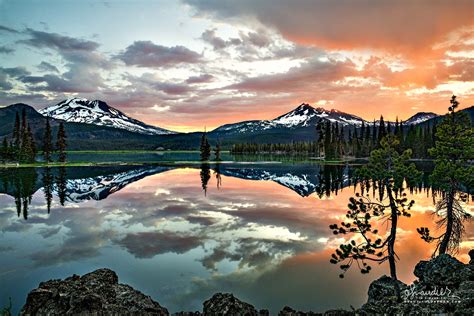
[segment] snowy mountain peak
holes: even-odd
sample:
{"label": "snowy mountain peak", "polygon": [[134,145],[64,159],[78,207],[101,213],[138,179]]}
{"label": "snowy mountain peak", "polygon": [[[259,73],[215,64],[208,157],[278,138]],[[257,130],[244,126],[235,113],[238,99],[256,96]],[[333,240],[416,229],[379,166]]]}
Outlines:
{"label": "snowy mountain peak", "polygon": [[315,108],[306,103],[302,103],[293,110],[272,120],[264,120],[246,121],[233,124],[224,125],[216,129],[215,132],[222,133],[244,133],[264,131],[274,129],[281,129],[288,128],[292,129],[301,128],[314,127],[320,119],[328,120],[334,123],[338,123],[344,126],[349,125],[361,126],[364,120],[360,117],[335,110],[327,110],[321,107]]}
{"label": "snowy mountain peak", "polygon": [[418,113],[417,113],[405,121],[403,123],[406,125],[414,125],[419,124],[426,121],[438,116],[438,115],[432,112],[420,112]]}
{"label": "snowy mountain peak", "polygon": [[174,134],[174,132],[161,128],[149,125],[128,116],[122,112],[110,106],[105,102],[98,100],[91,101],[84,98],[70,98],[53,105],[45,108],[39,111],[42,115],[70,122],[83,123],[116,128],[138,133],[150,135]]}

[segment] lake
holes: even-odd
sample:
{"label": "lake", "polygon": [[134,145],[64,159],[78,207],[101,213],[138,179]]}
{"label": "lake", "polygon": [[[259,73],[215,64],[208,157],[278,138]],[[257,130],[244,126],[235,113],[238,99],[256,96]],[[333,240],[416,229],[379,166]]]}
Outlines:
{"label": "lake", "polygon": [[[319,312],[332,308],[358,307],[365,302],[369,283],[389,271],[387,264],[375,265],[369,275],[364,275],[355,269],[349,271],[344,279],[338,278],[339,268],[329,263],[330,255],[345,237],[333,235],[328,226],[344,219],[349,198],[360,189],[352,181],[355,165],[327,165],[304,161],[297,162],[224,163],[220,165],[183,164],[174,166],[157,165],[0,169],[0,308],[7,305],[10,296],[16,313],[25,302],[27,293],[42,281],[86,273],[98,268],[107,267],[117,272],[120,283],[126,283],[152,297],[171,312],[201,310],[203,302],[217,292],[230,292],[259,309],[268,308],[273,315],[287,305],[297,309]],[[412,272],[417,261],[430,258],[433,247],[423,242],[416,232],[416,227],[427,226],[436,231],[433,200],[428,191],[421,189],[408,194],[416,201],[411,212],[411,218],[400,218],[397,245],[399,279],[410,283],[414,278]],[[474,246],[474,231],[472,222],[465,227],[467,233],[457,258],[468,263],[467,251]],[[474,206],[471,201],[466,207],[473,214]]]}

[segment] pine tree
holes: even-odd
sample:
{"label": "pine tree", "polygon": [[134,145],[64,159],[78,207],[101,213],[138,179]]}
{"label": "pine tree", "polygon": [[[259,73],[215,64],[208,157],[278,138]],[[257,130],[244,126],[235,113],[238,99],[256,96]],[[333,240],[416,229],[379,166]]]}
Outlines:
{"label": "pine tree", "polygon": [[0,153],[0,159],[5,163],[9,158],[8,156],[9,152],[9,146],[8,142],[7,137],[5,137],[3,138],[2,147]]}
{"label": "pine tree", "polygon": [[[358,175],[365,185],[371,185],[378,188],[380,196],[374,201],[362,192],[354,197],[350,198],[349,210],[346,216],[349,220],[340,224],[333,224],[329,226],[335,235],[353,233],[362,235],[362,242],[357,243],[353,240],[346,244],[342,244],[332,256],[331,263],[339,264],[344,274],[355,262],[363,274],[370,272],[371,268],[367,261],[382,262],[389,261],[391,279],[397,280],[395,247],[398,218],[402,216],[411,216],[408,212],[415,201],[408,202],[403,191],[403,183],[413,184],[420,180],[421,174],[412,163],[408,163],[412,152],[408,150],[400,154],[395,149],[398,145],[398,140],[392,135],[388,135],[381,140],[381,148],[371,152],[369,163],[358,171]],[[390,225],[386,233],[379,233],[376,225],[370,219],[388,218]],[[340,277],[345,276],[341,273]]]}
{"label": "pine tree", "polygon": [[464,226],[463,222],[471,217],[469,213],[464,210],[461,203],[466,201],[468,197],[463,188],[471,188],[474,184],[474,166],[468,162],[474,161],[474,129],[467,114],[455,111],[459,104],[454,94],[450,101],[449,112],[445,118],[436,128],[436,136],[435,147],[430,149],[429,152],[435,159],[435,168],[430,178],[433,184],[442,191],[441,197],[437,202],[435,211],[441,218],[437,223],[439,227],[444,228],[444,232],[440,235],[436,237],[431,236],[428,228],[424,227],[417,229],[423,239],[428,242],[436,241],[437,245],[434,254],[456,253],[462,240],[464,230]]}
{"label": "pine tree", "polygon": [[16,112],[15,122],[13,132],[14,149],[17,151],[19,151],[21,142],[20,125],[20,119],[19,114],[20,113]]}
{"label": "pine tree", "polygon": [[201,161],[209,161],[211,154],[211,147],[208,141],[206,132],[205,131],[202,135],[201,139],[200,150],[200,157]]}
{"label": "pine tree", "polygon": [[28,124],[27,128],[27,132],[29,140],[31,145],[31,150],[32,158],[34,161],[37,153],[37,149],[36,142],[35,142],[33,133],[29,124]]}
{"label": "pine tree", "polygon": [[62,163],[66,162],[67,155],[66,153],[66,149],[67,145],[66,138],[67,138],[64,126],[65,125],[61,122],[59,125],[58,131],[57,135],[56,148],[58,151],[58,161]]}
{"label": "pine tree", "polygon": [[374,119],[372,127],[372,134],[371,132],[372,140],[372,144],[371,148],[376,148],[378,145],[379,144],[377,140],[377,133],[376,122]]}
{"label": "pine tree", "polygon": [[47,116],[45,130],[43,140],[43,154],[45,162],[48,163],[52,161],[51,155],[52,147],[52,133],[49,118]]}
{"label": "pine tree", "polygon": [[19,162],[26,162],[30,163],[35,161],[35,146],[31,131],[26,116],[26,112],[23,108],[22,115],[22,120],[20,133],[21,137],[21,141],[19,155]]}
{"label": "pine tree", "polygon": [[380,119],[378,132],[376,148],[377,147],[381,144],[380,143],[381,139],[385,136],[386,136],[387,132],[386,134],[385,124],[383,116],[381,116]]}
{"label": "pine tree", "polygon": [[324,147],[325,159],[328,160],[334,158],[333,146],[332,137],[332,131],[331,124],[328,120],[325,125],[324,138],[325,136],[324,143]]}

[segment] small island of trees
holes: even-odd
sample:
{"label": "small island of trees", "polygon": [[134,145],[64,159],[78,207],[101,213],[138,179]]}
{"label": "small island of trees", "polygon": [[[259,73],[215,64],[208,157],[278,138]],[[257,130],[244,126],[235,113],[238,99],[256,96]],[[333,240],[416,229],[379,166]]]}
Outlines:
{"label": "small island of trees", "polygon": [[[21,115],[21,120],[19,113],[16,111],[15,121],[11,137],[4,136],[0,150],[0,159],[3,163],[32,164],[37,162],[38,150],[38,146],[34,136],[35,132],[32,129],[27,117],[25,109],[23,109]],[[53,162],[52,154],[57,153],[57,161],[61,163],[65,163],[67,158],[67,137],[63,122],[60,121],[55,144],[53,145],[52,129],[50,123],[50,119],[46,118],[44,133],[41,144],[42,154],[45,163]]]}

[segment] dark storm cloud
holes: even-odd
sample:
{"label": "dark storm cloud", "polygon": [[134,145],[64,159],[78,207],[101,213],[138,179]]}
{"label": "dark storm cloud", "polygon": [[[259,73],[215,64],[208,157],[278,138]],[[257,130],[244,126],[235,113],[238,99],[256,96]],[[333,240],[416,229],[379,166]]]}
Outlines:
{"label": "dark storm cloud", "polygon": [[127,47],[124,51],[117,55],[117,58],[123,61],[127,65],[132,65],[140,67],[168,67],[179,64],[188,64],[197,63],[202,61],[202,56],[199,54],[183,46],[165,47],[167,46],[157,45],[150,41],[136,41]]}
{"label": "dark storm cloud", "polygon": [[40,48],[49,48],[56,49],[61,51],[66,50],[70,50],[91,51],[95,50],[100,46],[97,42],[86,40],[79,39],[72,37],[62,35],[55,33],[51,33],[42,31],[38,31],[33,29],[27,28],[25,32],[31,38],[24,40],[20,40],[19,42],[35,47]]}
{"label": "dark storm cloud", "polygon": [[52,72],[59,73],[59,71],[57,67],[47,62],[43,61],[37,66],[38,70],[45,72]]}
{"label": "dark storm cloud", "polygon": [[10,54],[14,52],[15,50],[11,48],[4,46],[0,46],[0,54]]}
{"label": "dark storm cloud", "polygon": [[158,254],[171,253],[181,254],[193,249],[201,245],[202,241],[199,237],[182,235],[174,232],[143,232],[139,233],[127,234],[123,239],[117,242],[120,245],[127,249],[132,254],[138,258],[150,258]]}

